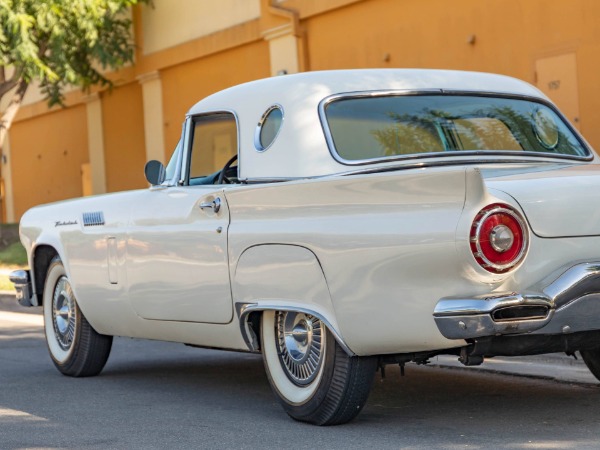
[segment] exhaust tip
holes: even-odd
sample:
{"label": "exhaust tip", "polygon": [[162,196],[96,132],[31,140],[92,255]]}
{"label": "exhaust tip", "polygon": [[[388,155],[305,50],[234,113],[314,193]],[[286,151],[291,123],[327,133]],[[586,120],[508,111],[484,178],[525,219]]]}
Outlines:
{"label": "exhaust tip", "polygon": [[492,312],[492,319],[496,322],[506,322],[524,320],[544,319],[547,318],[550,308],[545,305],[522,305],[518,306],[511,306],[498,309]]}

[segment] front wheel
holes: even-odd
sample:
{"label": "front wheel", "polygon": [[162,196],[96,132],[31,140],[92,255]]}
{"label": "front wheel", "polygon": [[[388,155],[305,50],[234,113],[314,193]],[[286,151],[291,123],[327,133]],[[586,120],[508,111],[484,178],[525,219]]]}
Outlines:
{"label": "front wheel", "polygon": [[46,340],[51,358],[58,370],[65,375],[79,377],[94,376],[101,372],[109,356],[112,344],[112,336],[101,335],[93,329],[79,308],[69,280],[61,260],[57,256],[51,263],[47,273],[43,295],[43,303],[44,321]]}
{"label": "front wheel", "polygon": [[366,403],[372,384],[377,365],[377,359],[373,357],[348,356],[322,322],[316,317],[306,313],[283,311],[264,311],[262,318],[261,331],[262,353],[267,374],[272,388],[286,412],[294,419],[318,425],[333,425],[346,423],[356,417]]}

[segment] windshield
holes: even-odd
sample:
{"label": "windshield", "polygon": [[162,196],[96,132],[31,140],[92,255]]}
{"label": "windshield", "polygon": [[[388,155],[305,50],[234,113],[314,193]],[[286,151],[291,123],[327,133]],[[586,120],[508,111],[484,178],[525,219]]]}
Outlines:
{"label": "windshield", "polygon": [[440,152],[484,151],[489,152],[529,152],[578,157],[586,157],[590,154],[559,116],[550,108],[544,104],[522,99],[468,95],[388,95],[380,96],[339,98],[326,105],[325,114],[333,147],[341,158],[349,162],[430,153],[435,157]]}

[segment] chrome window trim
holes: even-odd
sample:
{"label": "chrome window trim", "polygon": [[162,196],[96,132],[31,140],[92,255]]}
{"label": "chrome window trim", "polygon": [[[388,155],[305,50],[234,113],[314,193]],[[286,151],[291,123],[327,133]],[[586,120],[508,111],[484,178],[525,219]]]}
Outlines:
{"label": "chrome window trim", "polygon": [[181,140],[182,142],[182,147],[180,153],[180,158],[178,158],[178,164],[179,172],[176,178],[177,182],[176,183],[177,186],[182,186],[185,181],[185,174],[187,170],[187,149],[189,145],[189,132],[191,121],[191,116],[186,116],[183,127]]}
{"label": "chrome window trim", "polygon": [[[182,123],[182,132],[179,140],[174,151],[176,156],[175,169],[173,176],[169,179],[165,179],[160,185],[150,186],[149,189],[152,190],[162,190],[169,187],[175,186],[179,184],[181,178],[182,168],[181,169],[183,155],[183,151],[184,143],[182,143],[185,137],[185,133],[187,122],[187,116]],[[165,171],[170,161],[169,160],[165,166]]]}
{"label": "chrome window trim", "polygon": [[[419,90],[394,90],[360,91],[334,94],[326,97],[318,103],[318,113],[329,151],[332,156],[338,163],[348,166],[370,165],[384,162],[401,161],[408,161],[417,159],[459,157],[466,156],[510,156],[514,158],[516,154],[523,156],[540,157],[573,161],[592,161],[594,157],[592,152],[581,135],[552,103],[544,99],[521,94],[514,94],[498,92],[438,89],[423,89]],[[523,100],[541,104],[551,109],[563,122],[581,146],[587,152],[587,156],[565,155],[542,152],[518,151],[490,151],[486,150],[468,151],[455,151],[422,153],[410,155],[400,155],[358,160],[348,160],[342,157],[337,153],[326,115],[326,108],[330,103],[342,99],[369,98],[391,96],[417,96],[420,95],[437,95],[489,97]]]}
{"label": "chrome window trim", "polygon": [[[256,127],[254,135],[254,146],[256,151],[261,153],[267,150],[274,144],[278,137],[284,124],[285,118],[285,112],[283,107],[279,104],[275,103],[268,108],[263,114]],[[282,116],[281,123],[276,132],[271,142],[265,147],[262,145],[260,137],[261,137],[262,126],[271,112],[276,109],[280,109]]]}
{"label": "chrome window trim", "polygon": [[232,115],[236,123],[237,145],[237,151],[238,159],[237,163],[238,180],[240,176],[240,168],[241,164],[240,157],[240,149],[241,141],[239,121],[238,115],[235,111],[227,109],[219,109],[221,110],[210,111],[186,116],[186,127],[184,147],[180,184],[184,186],[189,186],[189,170],[191,154],[191,135],[195,128],[193,125],[195,119],[220,114],[228,114]]}

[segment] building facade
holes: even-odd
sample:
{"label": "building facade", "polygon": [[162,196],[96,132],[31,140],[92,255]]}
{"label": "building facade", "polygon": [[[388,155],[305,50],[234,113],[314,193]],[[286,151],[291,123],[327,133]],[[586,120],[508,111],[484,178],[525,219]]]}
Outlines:
{"label": "building facade", "polygon": [[350,68],[403,67],[456,69],[501,73],[535,84],[553,100],[596,149],[600,144],[600,85],[597,81],[600,65],[600,1],[592,0],[342,0],[153,0],[153,6],[140,5],[132,10],[133,33],[137,48],[134,64],[110,75],[115,88],[86,94],[76,90],[66,93],[66,107],[49,108],[35,87],[30,88],[4,145],[1,163],[1,206],[3,222],[15,222],[31,206],[69,198],[146,187],[143,171],[145,161],[156,158],[166,163],[179,138],[184,114],[198,100],[221,89],[255,79],[302,71]]}

